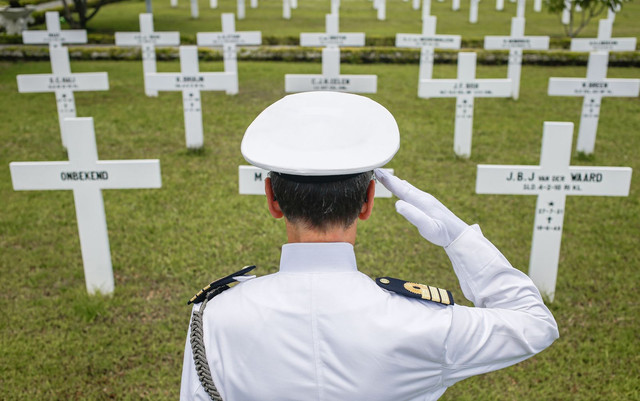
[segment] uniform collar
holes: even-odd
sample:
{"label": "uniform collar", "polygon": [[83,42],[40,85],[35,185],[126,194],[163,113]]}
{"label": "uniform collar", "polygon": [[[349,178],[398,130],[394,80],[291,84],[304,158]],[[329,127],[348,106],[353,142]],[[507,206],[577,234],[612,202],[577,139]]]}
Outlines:
{"label": "uniform collar", "polygon": [[282,250],[280,264],[280,271],[288,273],[331,272],[357,271],[357,267],[353,245],[345,242],[337,242],[333,243],[292,243],[283,245]]}

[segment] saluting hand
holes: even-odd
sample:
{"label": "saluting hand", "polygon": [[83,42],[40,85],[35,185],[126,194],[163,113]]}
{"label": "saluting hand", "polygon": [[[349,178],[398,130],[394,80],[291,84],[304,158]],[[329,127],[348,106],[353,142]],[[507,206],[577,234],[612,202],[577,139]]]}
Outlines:
{"label": "saluting hand", "polygon": [[375,169],[376,178],[389,190],[400,199],[396,203],[396,210],[410,222],[417,227],[423,237],[434,244],[445,247],[452,243],[457,237],[465,231],[468,225],[454,214],[433,196],[418,189],[406,181],[398,178],[382,169]]}

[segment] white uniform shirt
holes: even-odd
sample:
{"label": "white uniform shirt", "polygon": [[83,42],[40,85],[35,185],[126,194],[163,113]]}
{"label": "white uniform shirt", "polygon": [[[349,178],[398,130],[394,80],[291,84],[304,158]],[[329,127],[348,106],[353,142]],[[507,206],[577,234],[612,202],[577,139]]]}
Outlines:
{"label": "white uniform shirt", "polygon": [[[499,251],[475,227],[467,230],[446,249],[465,296],[477,307],[449,306],[409,298],[383,290],[371,279],[358,271],[352,245],[347,243],[297,243],[283,245],[279,272],[238,284],[210,301],[205,310],[203,322],[206,352],[214,382],[224,401],[269,400],[279,401],[390,400],[436,400],[453,384],[465,378],[515,364],[543,350],[558,337],[557,325],[531,280],[523,273],[512,267]],[[180,400],[209,400],[197,377],[190,344],[187,337]]]}

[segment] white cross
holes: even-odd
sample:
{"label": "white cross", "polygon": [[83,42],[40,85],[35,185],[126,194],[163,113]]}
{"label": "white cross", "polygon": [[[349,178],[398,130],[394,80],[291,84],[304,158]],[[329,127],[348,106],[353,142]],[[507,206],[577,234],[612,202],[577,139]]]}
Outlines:
{"label": "white cross", "polygon": [[28,44],[49,44],[49,49],[58,48],[65,44],[74,43],[87,43],[87,37],[86,30],[61,30],[60,24],[59,13],[57,12],[46,12],[45,14],[47,31],[39,30],[26,30],[22,32],[23,43]]}
{"label": "white cross", "polygon": [[326,33],[300,33],[300,46],[326,46],[322,51],[322,74],[285,74],[285,92],[322,91],[338,91],[356,93],[376,93],[377,87],[377,75],[340,75],[340,51],[339,46],[365,46],[365,33],[339,33],[338,16],[330,13],[326,17]]}
{"label": "white cross", "polygon": [[621,4],[616,4],[615,8],[613,9],[612,9],[609,7],[607,7],[607,19],[611,20],[613,22],[611,23],[615,22],[615,19],[616,13],[620,11],[621,9]]}
{"label": "white cross", "polygon": [[[239,167],[239,194],[244,195],[265,195],[264,179],[268,177],[268,172],[270,171],[253,166],[243,165]],[[375,196],[377,198],[388,198],[392,197],[392,193],[382,185],[376,185]],[[393,174],[394,169],[383,169]]]}
{"label": "white cross", "polygon": [[239,20],[241,20],[245,19],[245,10],[246,12],[245,0],[237,0],[237,15]]}
{"label": "white cross", "polygon": [[478,5],[480,1],[481,0],[470,0],[469,23],[474,23],[474,24],[478,22]]}
{"label": "white cross", "polygon": [[571,20],[571,16],[572,0],[565,0],[564,3],[564,7],[562,11],[561,18],[561,22],[564,26],[569,24]]}
{"label": "white cross", "polygon": [[71,73],[68,51],[67,47],[59,47],[50,49],[50,54],[52,70],[52,74],[40,74],[18,75],[17,78],[18,92],[23,93],[33,93],[54,92],[56,99],[62,143],[64,147],[68,147],[66,141],[63,128],[64,119],[76,117],[76,109],[74,97],[74,91],[109,90],[108,76],[106,72],[90,73]]}
{"label": "white cross", "polygon": [[492,165],[478,165],[476,187],[476,193],[483,194],[537,195],[536,211],[529,268],[529,275],[541,292],[553,300],[555,291],[566,196],[570,195],[593,196],[628,196],[631,181],[632,169],[627,167],[608,167],[570,166],[573,123],[561,122],[544,122],[540,166]]}
{"label": "white cross", "polygon": [[234,13],[224,13],[221,15],[222,25],[222,32],[206,33],[197,33],[197,45],[211,47],[223,47],[224,65],[224,71],[235,74],[236,79],[235,85],[227,94],[238,94],[238,89],[237,45],[257,45],[261,44],[261,31],[255,31],[236,32],[235,27]]}
{"label": "white cross", "polygon": [[431,79],[432,75],[434,58],[434,48],[456,49],[460,49],[461,39],[460,35],[435,35],[437,18],[429,15],[423,18],[422,34],[404,34],[402,33],[396,34],[396,47],[421,48],[419,74],[419,80],[427,79]]}
{"label": "white cross", "polygon": [[386,18],[386,0],[374,0],[373,3],[373,7],[377,12],[377,19],[383,22]]}
{"label": "white cross", "polygon": [[517,100],[519,96],[521,69],[523,50],[548,50],[549,46],[549,36],[524,36],[525,19],[521,17],[513,17],[511,24],[511,36],[486,36],[484,42],[484,48],[490,50],[501,49],[509,49],[508,78],[512,80],[512,97]]}
{"label": "white cross", "polygon": [[191,14],[192,18],[195,19],[199,18],[199,7],[198,0],[190,0],[190,4]]}
{"label": "white cross", "polygon": [[[429,17],[431,16],[431,0],[423,0],[422,7],[423,32],[424,30],[424,20]],[[434,32],[435,34],[435,29]]]}
{"label": "white cross", "polygon": [[197,46],[180,46],[180,57],[181,73],[153,73],[146,76],[151,88],[160,91],[182,91],[185,128],[186,147],[190,149],[200,149],[203,145],[203,129],[200,91],[219,91],[224,90],[229,94],[237,85],[237,75],[229,72],[199,72]]}
{"label": "white cross", "polygon": [[293,8],[291,3],[293,2],[290,0],[283,0],[283,18],[289,20],[287,19],[291,19],[291,9]]}
{"label": "white cross", "polygon": [[553,96],[571,96],[584,97],[577,144],[577,150],[586,154],[592,154],[594,150],[599,116],[602,97],[637,97],[640,93],[640,79],[616,79],[606,78],[607,72],[608,54],[604,52],[592,52],[589,56],[586,78],[549,78],[548,95]]}
{"label": "white cross", "polygon": [[112,293],[114,289],[114,282],[105,214],[101,189],[161,188],[160,164],[158,160],[98,160],[93,122],[93,118],[71,118],[65,120],[65,128],[68,141],[68,153],[69,161],[41,162],[10,162],[11,177],[14,190],[73,190],[87,292],[92,294],[98,291],[107,294]]}
{"label": "white cross", "polygon": [[460,52],[458,58],[457,79],[436,79],[420,80],[418,96],[423,98],[440,97],[456,97],[456,108],[454,142],[454,151],[457,155],[469,158],[471,151],[474,101],[474,97],[509,97],[511,93],[511,79],[475,79],[476,63],[476,53]]}
{"label": "white cross", "polygon": [[[331,0],[330,2],[330,6],[331,14],[339,15],[340,8],[341,2],[340,0]],[[374,0],[373,3],[374,9],[376,6],[376,1]]]}
{"label": "white cross", "polygon": [[533,8],[535,12],[541,12],[542,10],[542,0],[534,0],[534,6]]}
{"label": "white cross", "polygon": [[600,19],[597,38],[575,38],[571,40],[571,51],[593,52],[598,51],[607,52],[626,51],[635,51],[637,39],[635,37],[617,38],[612,38],[612,27],[613,21],[609,19]]}
{"label": "white cross", "polygon": [[516,13],[516,17],[525,19],[526,0],[517,0],[517,6]]}
{"label": "white cross", "polygon": [[180,37],[179,32],[154,32],[153,21],[153,15],[149,13],[143,13],[139,15],[140,32],[115,32],[115,44],[118,46],[140,46],[142,55],[143,67],[143,77],[146,96],[158,96],[158,92],[149,88],[146,79],[146,74],[156,72],[156,59],[155,46],[178,46],[180,43]]}

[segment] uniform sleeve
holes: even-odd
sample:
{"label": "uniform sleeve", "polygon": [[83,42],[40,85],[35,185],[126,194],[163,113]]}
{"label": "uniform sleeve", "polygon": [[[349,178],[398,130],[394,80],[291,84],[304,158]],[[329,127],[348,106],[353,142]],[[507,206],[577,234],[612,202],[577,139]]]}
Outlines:
{"label": "uniform sleeve", "polygon": [[[211,401],[201,384],[196,371],[190,341],[190,328],[188,331],[185,347],[180,394],[180,401]],[[194,305],[195,309],[199,305]]]}
{"label": "uniform sleeve", "polygon": [[494,245],[485,238],[477,225],[468,229],[445,249],[452,263],[464,294],[477,307],[453,306],[451,327],[445,342],[445,363],[443,373],[444,385],[449,386],[465,378],[499,369],[519,362],[545,349],[559,336],[557,325],[551,313],[544,304],[539,292],[529,277],[512,266]]}

